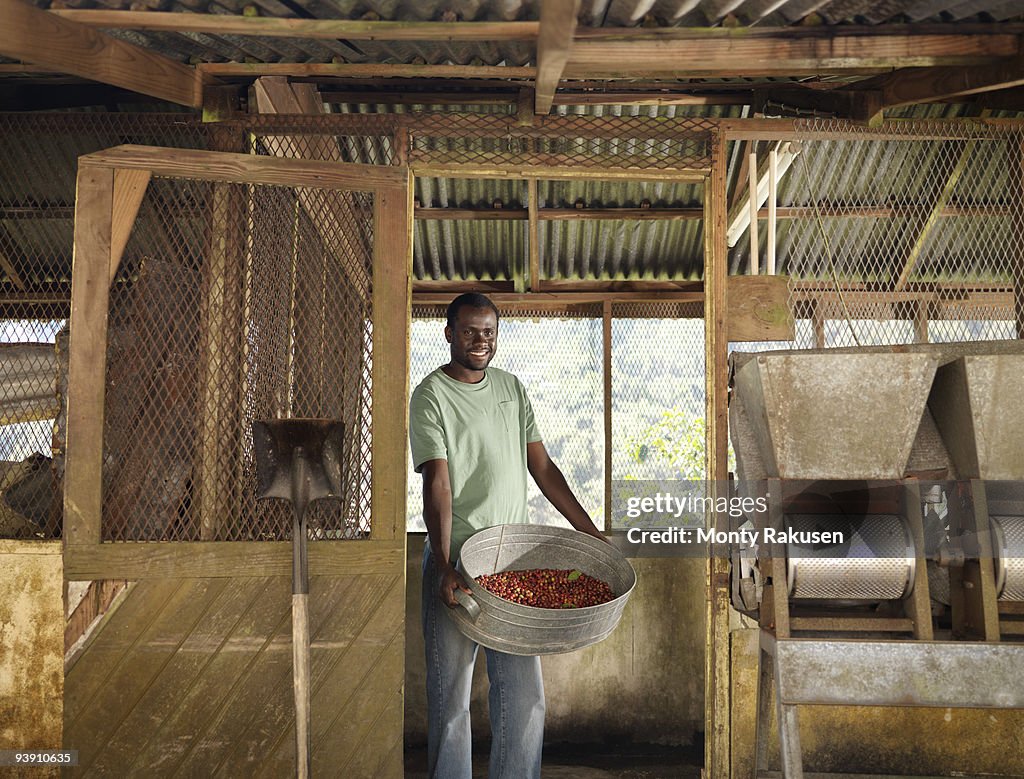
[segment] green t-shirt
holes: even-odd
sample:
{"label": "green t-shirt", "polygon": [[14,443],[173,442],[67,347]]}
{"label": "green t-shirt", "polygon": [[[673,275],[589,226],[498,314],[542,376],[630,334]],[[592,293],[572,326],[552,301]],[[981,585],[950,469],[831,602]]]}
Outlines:
{"label": "green t-shirt", "polygon": [[427,376],[413,392],[410,405],[410,442],[415,470],[419,473],[426,460],[447,459],[452,495],[452,522],[450,560],[455,561],[464,542],[477,531],[498,524],[527,522],[527,479],[526,444],[542,440],[523,384],[514,375],[495,368],[487,368],[483,381],[473,384],[456,381],[439,368]]}

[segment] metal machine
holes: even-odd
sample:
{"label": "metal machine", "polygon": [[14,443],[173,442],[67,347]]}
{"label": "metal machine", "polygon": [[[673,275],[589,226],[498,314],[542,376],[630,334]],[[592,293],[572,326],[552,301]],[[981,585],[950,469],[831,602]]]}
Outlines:
{"label": "metal machine", "polygon": [[1024,678],[1015,669],[1023,668],[1024,604],[1024,420],[1013,397],[1024,383],[1024,347],[1018,342],[934,345],[733,355],[730,432],[737,459],[736,491],[743,496],[767,497],[767,511],[733,521],[757,530],[755,544],[732,548],[732,605],[761,626],[757,732],[757,775],[765,775],[771,694],[775,694],[783,775],[803,777],[797,704],[1024,708]]}

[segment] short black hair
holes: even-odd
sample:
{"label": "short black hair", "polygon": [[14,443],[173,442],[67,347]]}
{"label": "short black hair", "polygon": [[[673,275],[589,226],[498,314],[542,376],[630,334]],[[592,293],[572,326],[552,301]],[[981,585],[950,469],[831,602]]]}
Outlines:
{"label": "short black hair", "polygon": [[457,297],[448,305],[446,313],[448,327],[454,327],[460,310],[465,307],[478,308],[489,308],[495,313],[496,319],[500,319],[500,314],[494,303],[486,296],[482,294],[473,292],[469,292],[461,294]]}

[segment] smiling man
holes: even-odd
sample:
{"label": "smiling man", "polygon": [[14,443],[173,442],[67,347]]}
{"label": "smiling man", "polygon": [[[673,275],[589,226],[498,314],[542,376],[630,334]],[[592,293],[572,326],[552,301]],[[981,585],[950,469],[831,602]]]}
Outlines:
{"label": "smiling man", "polygon": [[[441,606],[456,608],[455,589],[471,592],[455,566],[463,543],[477,531],[498,524],[528,522],[526,495],[528,471],[545,496],[575,529],[603,539],[545,450],[524,385],[512,374],[489,366],[497,350],[499,314],[493,303],[484,295],[469,293],[457,297],[448,307],[445,337],[450,345],[450,362],[429,374],[413,393],[410,406],[410,439],[414,466],[423,476],[424,516],[429,539],[424,553],[422,613],[426,655],[428,714],[428,769],[434,779],[471,779],[471,737],[469,707],[473,667],[479,646],[460,632]],[[545,704],[539,657],[514,656],[485,648],[490,685],[489,704],[492,738],[489,773],[491,779],[527,779],[540,776]]]}

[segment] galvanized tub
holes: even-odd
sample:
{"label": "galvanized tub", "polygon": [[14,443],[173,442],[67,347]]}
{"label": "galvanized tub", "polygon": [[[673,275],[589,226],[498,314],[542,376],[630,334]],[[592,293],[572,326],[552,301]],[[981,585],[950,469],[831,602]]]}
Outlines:
{"label": "galvanized tub", "polygon": [[[473,593],[472,597],[457,590],[461,608],[447,611],[462,633],[483,646],[516,655],[536,655],[566,653],[599,642],[609,635],[617,624],[636,582],[635,571],[623,555],[611,545],[580,532],[552,526],[510,524],[496,526],[477,533],[462,546],[459,567]],[[490,593],[475,581],[475,577],[510,570],[545,569],[574,569],[607,582],[616,597],[612,601],[595,606],[572,609],[551,609],[526,606],[508,601]]]}

